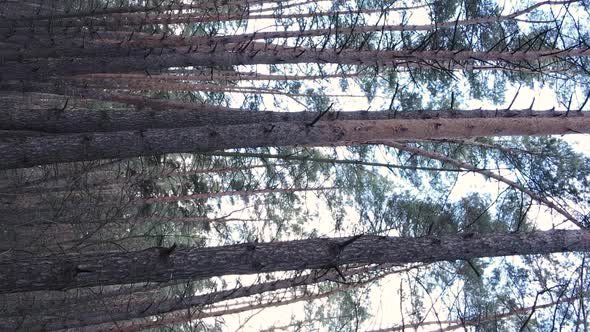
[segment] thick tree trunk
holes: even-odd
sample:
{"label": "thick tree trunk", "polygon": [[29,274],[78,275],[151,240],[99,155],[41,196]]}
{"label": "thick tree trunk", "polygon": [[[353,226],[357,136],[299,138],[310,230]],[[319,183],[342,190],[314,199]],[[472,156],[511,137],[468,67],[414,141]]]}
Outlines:
{"label": "thick tree trunk", "polygon": [[173,129],[153,129],[104,133],[89,133],[34,137],[22,137],[0,143],[0,169],[19,168],[52,163],[115,158],[123,158],[171,153],[214,151],[224,149],[255,147],[292,146],[300,145],[317,146],[356,144],[379,140],[461,138],[485,136],[538,135],[561,135],[571,133],[590,133],[590,114],[580,113],[576,116],[557,116],[562,114],[549,112],[538,116],[488,117],[461,118],[451,117],[443,117],[424,119],[351,120],[338,120],[338,112],[334,116],[337,120],[310,122],[275,122],[225,126],[207,126]]}
{"label": "thick tree trunk", "polygon": [[[185,47],[181,47],[167,54],[123,57],[102,57],[49,60],[39,60],[34,63],[19,64],[15,63],[0,66],[1,80],[33,80],[46,81],[50,77],[100,73],[117,73],[153,71],[174,67],[203,66],[207,67],[264,64],[310,64],[325,63],[359,65],[392,66],[409,63],[430,64],[437,67],[440,62],[448,61],[460,63],[479,61],[486,63],[496,63],[505,68],[524,67],[519,63],[536,62],[546,60],[563,60],[590,56],[590,48],[556,49],[533,51],[496,52],[456,51],[421,51],[407,50],[385,51],[368,51],[327,49],[322,51],[311,49],[286,49],[271,45],[266,51],[258,44],[249,46],[248,51],[239,45],[228,44],[225,51],[211,51],[212,46],[202,45],[196,53]],[[246,38],[242,45],[249,45],[252,41]]]}
{"label": "thick tree trunk", "polygon": [[55,256],[24,259],[0,258],[0,293],[42,290],[60,290],[80,287],[145,282],[160,282],[178,279],[204,278],[235,274],[250,274],[292,270],[326,269],[349,264],[367,264],[429,262],[512,255],[545,254],[556,252],[590,251],[590,235],[583,231],[554,230],[545,232],[482,235],[470,233],[459,235],[435,237],[409,238],[374,236],[364,236],[348,238],[323,238],[283,242],[232,245],[220,247],[177,249],[155,248],[134,252]]}
{"label": "thick tree trunk", "polygon": [[[53,110],[40,110],[4,109],[0,110],[0,130],[6,130],[37,131],[45,133],[67,133],[100,132],[136,130],[159,128],[197,127],[211,125],[227,125],[254,124],[264,122],[310,122],[317,118],[319,113],[313,112],[265,112],[243,111],[219,108],[215,109],[204,109],[144,110],[107,110],[83,109],[67,111]],[[391,112],[376,112],[358,111],[336,112],[329,113],[323,116],[319,121],[354,120],[417,119],[429,119],[441,117],[458,118],[503,117],[526,116],[526,111],[464,110],[451,112],[443,111]],[[537,112],[539,116],[557,117],[564,114],[561,112]]]}
{"label": "thick tree trunk", "polygon": [[[243,111],[205,105],[200,109],[196,103],[193,109],[182,109],[150,110],[142,109],[108,110],[82,109],[67,111],[55,110],[44,110],[0,109],[0,130],[15,131],[31,131],[45,133],[73,133],[139,130],[162,128],[178,128],[223,125],[255,124],[263,122],[305,122],[310,123],[320,115],[316,112],[273,112]],[[405,119],[428,120],[443,118],[451,119],[506,118],[557,118],[566,117],[566,113],[559,111],[536,111],[532,113],[527,110],[459,110],[445,111],[421,110],[417,111],[394,112],[386,111],[358,111],[330,112],[322,116],[318,121],[353,120],[380,120]],[[177,105],[169,104],[169,108],[177,108]],[[568,117],[580,116],[571,113]]]}

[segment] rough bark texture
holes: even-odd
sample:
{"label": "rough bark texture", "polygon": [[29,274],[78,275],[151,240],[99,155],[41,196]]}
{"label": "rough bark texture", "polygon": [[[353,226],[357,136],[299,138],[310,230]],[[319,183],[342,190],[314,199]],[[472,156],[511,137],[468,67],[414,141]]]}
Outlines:
{"label": "rough bark texture", "polygon": [[[213,125],[229,125],[252,124],[264,122],[311,122],[318,117],[319,113],[315,112],[264,112],[229,110],[203,105],[202,109],[150,110],[136,110],[132,109],[120,110],[105,110],[85,109],[65,111],[57,109],[47,110],[0,109],[0,130],[21,131],[37,131],[43,133],[68,133],[101,132],[136,130],[163,128],[176,128],[195,127]],[[451,119],[466,118],[485,118],[526,117],[531,113],[527,110],[463,110],[443,111],[423,110],[421,111],[395,112],[359,111],[331,112],[322,116],[318,121],[353,120],[430,119],[447,118]],[[566,112],[537,111],[531,115],[536,118],[555,118],[564,117]]]}
{"label": "rough bark texture", "polygon": [[[267,64],[291,64],[324,63],[359,65],[391,66],[411,62],[425,63],[432,61],[450,61],[463,62],[468,61],[497,62],[503,64],[515,64],[522,62],[590,56],[590,48],[555,49],[534,51],[495,52],[455,51],[422,51],[406,50],[386,51],[330,50],[298,49],[270,49],[262,51],[259,45],[250,46],[248,50],[233,52],[229,50],[222,52],[211,52],[211,46],[205,45],[196,52],[191,53],[189,48],[178,48],[176,52],[159,55],[120,57],[121,56],[51,60],[39,60],[32,64],[13,64],[0,66],[0,80],[19,80],[46,81],[52,77],[66,75],[77,75],[97,73],[116,73],[154,71],[166,68],[196,66],[212,67],[217,66]],[[252,40],[245,38],[242,45],[248,45]],[[241,49],[231,44],[228,48]]]}
{"label": "rough bark texture", "polygon": [[380,140],[459,138],[487,136],[534,135],[552,135],[574,133],[590,133],[590,114],[582,113],[577,116],[521,116],[498,118],[483,117],[473,118],[449,118],[368,120],[340,120],[311,122],[275,122],[240,125],[195,127],[172,129],[153,129],[104,133],[93,133],[32,137],[21,137],[0,143],[0,169],[18,168],[52,163],[113,158],[122,158],[170,153],[201,152],[235,148],[303,145],[312,146],[342,145]]}
{"label": "rough bark texture", "polygon": [[40,257],[21,260],[6,258],[0,260],[0,293],[42,290],[60,290],[80,287],[145,282],[149,281],[160,282],[181,279],[204,278],[235,274],[252,274],[279,271],[313,269],[328,269],[345,264],[369,264],[427,262],[451,260],[465,260],[480,257],[535,254],[546,254],[555,252],[586,251],[590,249],[590,235],[583,231],[554,230],[545,232],[482,235],[470,233],[460,235],[436,237],[408,238],[373,236],[364,236],[348,238],[324,238],[282,242],[234,245],[219,247],[178,249],[170,251],[165,248],[153,248],[136,252]]}

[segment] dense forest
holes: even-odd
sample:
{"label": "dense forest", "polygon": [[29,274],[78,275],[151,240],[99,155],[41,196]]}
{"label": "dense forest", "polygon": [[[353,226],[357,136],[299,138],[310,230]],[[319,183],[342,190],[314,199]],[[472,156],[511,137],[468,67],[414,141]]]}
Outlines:
{"label": "dense forest", "polygon": [[590,7],[588,0],[278,0],[0,0],[0,319],[1,331],[587,331],[590,324],[590,280],[586,254],[590,249]]}

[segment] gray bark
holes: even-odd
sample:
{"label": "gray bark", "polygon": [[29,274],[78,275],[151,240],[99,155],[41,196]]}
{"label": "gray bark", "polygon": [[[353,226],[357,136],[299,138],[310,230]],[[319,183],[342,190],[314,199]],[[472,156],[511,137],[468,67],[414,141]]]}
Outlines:
{"label": "gray bark", "polygon": [[486,136],[535,135],[561,135],[571,133],[590,133],[590,113],[580,112],[576,117],[550,115],[544,116],[519,116],[499,118],[483,117],[467,118],[445,117],[425,119],[349,120],[318,121],[314,124],[307,122],[275,122],[222,126],[208,126],[168,129],[152,129],[103,133],[89,133],[32,137],[20,137],[10,140],[0,141],[0,169],[19,168],[53,163],[114,158],[125,158],[146,155],[156,155],[169,153],[200,152],[237,148],[304,145],[317,146],[358,144],[371,141],[384,140],[459,138]]}
{"label": "gray bark", "polygon": [[105,285],[146,282],[163,282],[178,279],[206,278],[215,276],[251,274],[293,270],[318,269],[328,269],[349,264],[382,264],[387,263],[400,264],[422,262],[465,260],[481,257],[536,254],[590,250],[590,235],[584,231],[554,230],[543,232],[505,234],[477,234],[471,233],[437,237],[405,238],[377,236],[364,236],[349,238],[323,238],[271,243],[245,244],[217,247],[177,249],[171,252],[161,248],[155,248],[134,252],[52,256],[24,259],[0,258],[0,293],[46,290],[58,290]]}
{"label": "gray bark", "polygon": [[[39,60],[34,63],[17,64],[11,64],[0,66],[0,80],[32,80],[47,81],[50,77],[96,73],[115,73],[151,71],[174,67],[201,66],[209,67],[234,65],[326,63],[360,65],[393,66],[406,63],[421,63],[446,61],[457,62],[474,61],[495,62],[512,66],[522,62],[579,57],[586,57],[590,55],[590,49],[584,48],[579,49],[531,51],[500,52],[448,51],[411,51],[407,50],[389,51],[325,50],[321,51],[309,49],[301,50],[270,49],[262,51],[258,49],[235,52],[228,51],[222,52],[198,52],[188,53],[181,47],[177,53],[171,54],[142,56],[138,57],[106,57],[84,58],[61,60]],[[245,39],[246,44],[250,41]],[[211,47],[205,46],[207,50]]]}
{"label": "gray bark", "polygon": [[[68,133],[101,132],[137,130],[160,128],[179,128],[218,125],[229,125],[252,124],[264,122],[305,122],[310,123],[320,114],[316,112],[265,112],[216,109],[208,109],[203,104],[203,109],[147,110],[143,109],[109,110],[82,109],[67,111],[58,109],[44,110],[0,109],[0,130],[15,131],[26,131],[46,133]],[[361,111],[331,112],[322,116],[318,121],[353,120],[423,119],[450,118],[483,118],[506,117],[525,117],[531,113],[527,110],[457,110],[447,111],[422,110],[418,111],[393,112]],[[534,117],[563,117],[565,112],[537,111],[532,113]]]}

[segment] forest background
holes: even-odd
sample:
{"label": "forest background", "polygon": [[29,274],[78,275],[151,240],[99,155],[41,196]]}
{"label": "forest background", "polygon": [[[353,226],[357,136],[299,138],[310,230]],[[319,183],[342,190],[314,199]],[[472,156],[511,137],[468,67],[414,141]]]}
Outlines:
{"label": "forest background", "polygon": [[0,245],[0,330],[151,331],[292,330],[367,331],[430,330],[539,331],[587,329],[587,276],[589,159],[585,133],[590,132],[588,73],[588,3],[584,1],[309,1],[238,0],[234,1],[4,1],[0,1],[0,218],[4,240]]}

